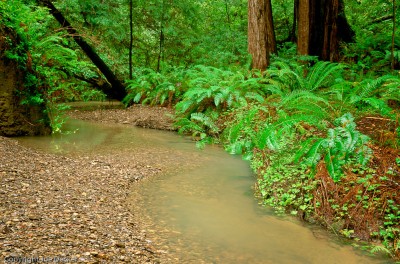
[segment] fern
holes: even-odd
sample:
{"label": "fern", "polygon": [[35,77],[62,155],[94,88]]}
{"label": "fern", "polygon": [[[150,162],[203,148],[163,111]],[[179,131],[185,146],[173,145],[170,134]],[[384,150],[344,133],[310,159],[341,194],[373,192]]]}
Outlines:
{"label": "fern", "polygon": [[343,70],[346,67],[342,64],[335,63],[319,61],[311,68],[310,72],[307,76],[308,90],[311,91],[325,87],[329,87],[342,78]]}
{"label": "fern", "polygon": [[255,91],[251,84],[257,83],[257,80],[248,81],[241,73],[234,73],[230,71],[225,71],[211,67],[199,65],[188,70],[188,76],[193,79],[188,83],[189,87],[183,96],[183,100],[176,105],[177,114],[183,116],[188,116],[192,113],[197,112],[204,112],[208,110],[225,110],[234,107],[239,107],[247,104],[248,101],[263,101],[263,96]]}
{"label": "fern", "polygon": [[400,92],[398,88],[400,83],[399,78],[389,75],[385,75],[375,79],[366,79],[359,83],[354,86],[353,90],[348,93],[345,98],[346,102],[355,107],[361,109],[366,106],[373,109],[378,110],[379,113],[386,116],[391,116],[392,110],[387,104],[388,100],[400,101]]}
{"label": "fern", "polygon": [[217,137],[219,132],[219,128],[215,123],[218,117],[218,112],[210,112],[206,114],[204,113],[192,113],[190,118],[181,118],[173,125],[178,128],[178,133],[182,134],[186,134],[191,133],[192,138],[196,140],[197,147],[202,148],[207,144],[213,143],[217,141]]}
{"label": "fern", "polygon": [[332,86],[334,83],[343,78],[342,74],[345,67],[341,64],[319,61],[312,67],[308,69],[304,66],[297,64],[291,64],[282,61],[278,61],[272,64],[270,74],[271,78],[275,81],[275,85],[284,86],[280,90],[285,90],[289,89],[289,91],[298,90],[314,91],[323,88]]}
{"label": "fern", "polygon": [[347,164],[354,163],[365,165],[369,160],[371,156],[371,150],[365,145],[368,141],[368,137],[357,131],[353,116],[349,112],[341,117],[335,120],[336,128],[328,130],[326,138],[315,138],[311,147],[309,147],[311,139],[302,144],[302,148],[296,154],[295,161],[299,161],[304,156],[304,163],[309,166],[314,170],[316,166],[323,156],[329,174],[335,181],[339,181],[342,175],[342,167]]}
{"label": "fern", "polygon": [[262,149],[269,144],[266,142],[272,142],[270,133],[267,135],[268,139],[262,136],[266,134],[265,132],[270,126],[268,121],[269,117],[269,111],[265,106],[254,103],[253,104],[237,109],[232,113],[236,118],[227,124],[227,128],[223,134],[226,144],[226,150],[232,154],[242,154],[244,159],[251,159],[254,148],[258,148]]}

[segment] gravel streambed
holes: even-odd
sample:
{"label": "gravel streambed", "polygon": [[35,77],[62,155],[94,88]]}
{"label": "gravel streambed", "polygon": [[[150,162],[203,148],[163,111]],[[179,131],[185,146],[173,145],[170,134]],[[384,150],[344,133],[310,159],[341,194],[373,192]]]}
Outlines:
{"label": "gravel streambed", "polygon": [[[167,170],[168,163],[177,162],[177,157],[171,157],[166,153],[154,155],[157,150],[147,149],[132,151],[129,155],[112,153],[108,155],[70,156],[43,153],[23,146],[13,139],[0,137],[0,248],[2,260],[9,263],[26,261],[25,263],[58,261],[60,263],[158,263],[165,252],[154,247],[151,241],[146,238],[145,224],[139,215],[133,216],[127,203],[130,187],[141,179]],[[72,117],[100,122],[113,123],[138,124],[139,119],[143,126],[166,129],[172,128],[171,119],[166,117],[163,109],[156,109],[134,107],[126,110],[118,109],[87,111],[72,111]],[[134,117],[134,112],[139,113],[139,117]]]}

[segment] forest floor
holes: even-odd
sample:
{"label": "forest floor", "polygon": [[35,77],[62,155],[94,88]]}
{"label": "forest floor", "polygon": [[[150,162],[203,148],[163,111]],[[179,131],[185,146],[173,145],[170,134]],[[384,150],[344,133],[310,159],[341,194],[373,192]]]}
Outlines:
{"label": "forest floor", "polygon": [[[132,184],[145,177],[150,177],[167,170],[167,167],[159,164],[172,162],[162,156],[150,152],[146,153],[132,151],[128,157],[111,155],[64,156],[37,151],[23,146],[14,139],[0,137],[0,253],[3,260],[11,262],[17,262],[24,258],[26,263],[33,263],[36,257],[39,262],[58,258],[59,262],[68,263],[78,262],[97,263],[123,262],[134,263],[159,263],[160,256],[164,253],[153,246],[151,241],[146,238],[146,231],[141,224],[140,216],[134,216],[130,210],[127,200]],[[118,123],[131,124],[160,129],[172,129],[172,120],[166,115],[171,112],[165,108],[135,106],[127,109],[115,109],[87,111],[72,110],[69,115],[74,118],[105,123]]]}

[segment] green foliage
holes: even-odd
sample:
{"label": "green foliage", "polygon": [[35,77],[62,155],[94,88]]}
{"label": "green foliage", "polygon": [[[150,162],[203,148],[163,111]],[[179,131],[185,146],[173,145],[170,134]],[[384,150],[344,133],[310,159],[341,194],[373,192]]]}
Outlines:
{"label": "green foliage", "polygon": [[182,118],[177,121],[173,126],[177,127],[180,134],[184,134],[191,133],[193,139],[197,140],[196,145],[200,148],[204,148],[206,144],[210,144],[218,141],[217,138],[219,132],[219,128],[216,124],[218,117],[218,112],[211,112],[206,114],[202,113],[192,113],[189,118]]}
{"label": "green foliage", "polygon": [[[283,211],[312,216],[318,206],[313,196],[319,181],[310,176],[319,162],[325,162],[328,173],[339,187],[344,173],[349,167],[358,168],[359,164],[367,166],[372,151],[366,145],[368,139],[357,130],[353,115],[357,118],[366,114],[379,114],[398,122],[399,87],[400,81],[398,73],[389,71],[391,56],[391,20],[385,20],[378,23],[373,20],[390,14],[390,5],[385,1],[362,0],[346,2],[348,18],[357,34],[357,43],[343,45],[343,63],[321,62],[315,57],[297,55],[296,44],[283,42],[293,37],[293,1],[279,0],[273,2],[274,22],[280,49],[277,55],[271,57],[272,64],[266,72],[247,71],[250,60],[247,54],[247,2],[240,0],[218,1],[205,0],[188,1],[140,0],[134,2],[133,57],[134,77],[126,81],[128,94],[124,101],[126,105],[137,103],[175,107],[177,121],[175,125],[181,134],[191,134],[200,148],[209,143],[222,142],[229,153],[242,154],[244,159],[249,159],[258,175],[258,188],[265,202]],[[20,68],[29,68],[29,73],[24,76],[25,90],[20,92],[25,104],[46,104],[54,131],[60,131],[64,118],[65,105],[59,103],[70,100],[104,100],[104,94],[90,88],[73,76],[97,79],[98,75],[91,65],[83,60],[83,56],[76,46],[65,38],[45,9],[31,5],[34,1],[8,0],[0,2],[0,22],[17,33],[19,42],[9,39],[4,40],[10,48],[6,50],[7,57],[17,62]],[[67,18],[92,45],[111,68],[124,79],[128,78],[127,64],[129,37],[127,20],[129,10],[127,1],[66,0],[54,2]],[[396,204],[389,204],[379,234],[388,250],[397,251],[399,211]],[[340,206],[333,201],[329,206],[338,217],[348,216],[350,204]],[[398,68],[400,56],[400,41],[395,37],[395,61]],[[359,202],[362,207],[368,207],[370,200],[359,194]],[[373,174],[361,175],[358,184],[367,183]],[[341,230],[342,234],[351,237],[355,229],[349,227]],[[363,188],[372,192],[378,189],[364,184]],[[400,129],[393,130],[398,143]]]}
{"label": "green foliage", "polygon": [[384,75],[373,80],[369,79],[364,80],[354,87],[352,92],[350,94],[350,98],[349,103],[354,105],[358,108],[362,108],[363,106],[367,105],[376,110],[381,114],[387,116],[393,116],[393,111],[388,105],[388,100],[392,100],[400,102],[400,92],[399,87],[400,83],[400,79],[397,77],[389,75]]}
{"label": "green foliage", "polygon": [[248,101],[255,101],[262,102],[264,99],[262,95],[253,88],[260,85],[258,84],[259,78],[251,78],[247,79],[242,73],[238,72],[235,73],[231,71],[218,69],[213,67],[198,65],[189,70],[188,69],[187,77],[191,79],[188,83],[189,88],[183,96],[182,101],[176,105],[177,114],[183,116],[188,115],[194,112],[204,112],[208,110],[226,110],[230,108],[246,105]]}
{"label": "green foliage", "polygon": [[74,49],[70,48],[70,42],[63,37],[62,32],[50,30],[54,24],[53,19],[49,14],[47,9],[35,6],[31,6],[22,0],[11,1],[7,0],[5,5],[0,5],[0,21],[7,28],[13,30],[16,34],[16,39],[9,41],[9,47],[5,52],[7,57],[17,62],[18,66],[25,72],[24,81],[24,90],[20,91],[19,96],[23,99],[22,104],[37,105],[45,104],[50,118],[50,122],[54,132],[58,131],[64,121],[62,114],[64,107],[56,105],[61,101],[71,99],[81,98],[81,93],[87,91],[86,89],[77,89],[81,84],[73,79],[73,75],[83,73],[88,78],[96,76],[91,65],[88,63],[79,59],[79,54]]}
{"label": "green foliage", "polygon": [[165,67],[166,69],[159,73],[151,69],[145,68],[135,68],[133,79],[125,81],[128,85],[127,87],[128,95],[124,98],[123,103],[127,105],[134,103],[138,103],[154,105],[166,105],[170,106],[182,97],[183,92],[187,89],[187,71],[182,67]]}
{"label": "green foliage", "polygon": [[298,214],[305,218],[313,215],[314,205],[312,204],[313,198],[313,190],[315,190],[316,184],[316,180],[309,177],[304,167],[293,164],[291,160],[294,154],[290,151],[291,147],[289,149],[278,152],[268,153],[258,152],[252,160],[252,166],[258,173],[259,177],[257,183],[258,189],[266,205],[271,206],[279,213],[284,213],[289,212],[294,215]]}
{"label": "green foliage", "polygon": [[[384,75],[390,71],[391,50],[392,32],[393,27],[392,22],[392,2],[383,0],[363,0],[359,1],[347,1],[345,5],[346,7],[346,16],[356,34],[356,42],[345,45],[343,50],[344,60],[353,63],[352,67],[357,71],[360,76],[369,75]],[[396,36],[395,41],[395,48],[396,54],[400,47],[400,41]],[[400,17],[400,12],[396,11],[396,20],[399,21]],[[398,26],[395,34],[397,37],[400,32]],[[399,60],[395,61],[398,65]]]}
{"label": "green foliage", "polygon": [[280,90],[287,90],[291,91],[298,90],[306,90],[311,92],[325,88],[330,87],[337,82],[343,79],[343,73],[344,65],[330,62],[319,61],[312,67],[308,68],[303,65],[294,62],[293,60],[288,62],[278,60],[273,62],[268,73],[273,81],[271,85]]}
{"label": "green foliage", "polygon": [[272,149],[276,148],[277,142],[275,136],[274,138],[272,133],[267,133],[270,126],[268,122],[268,117],[269,115],[267,107],[259,104],[250,104],[244,107],[233,110],[230,115],[235,117],[233,120],[226,124],[226,128],[223,136],[226,146],[227,151],[232,154],[243,154],[243,159],[250,160],[252,157],[254,148],[264,148],[264,145],[268,145]]}
{"label": "green foliage", "polygon": [[336,127],[328,130],[326,138],[319,138],[313,139],[313,144],[309,147],[310,140],[303,143],[302,148],[296,156],[305,158],[305,164],[315,169],[316,166],[323,157],[330,175],[335,181],[339,181],[343,174],[343,166],[355,163],[356,164],[366,165],[371,156],[371,150],[365,145],[368,141],[368,137],[357,131],[353,116],[349,113],[335,120]]}
{"label": "green foliage", "polygon": [[380,230],[379,235],[382,237],[384,246],[388,249],[393,252],[397,252],[400,250],[400,246],[398,243],[399,239],[400,229],[399,222],[400,224],[400,210],[399,206],[396,202],[392,200],[388,200],[387,206],[385,210],[385,215],[383,225]]}
{"label": "green foliage", "polygon": [[389,101],[394,101],[399,102],[400,98],[398,86],[400,82],[399,76],[389,75],[384,75],[374,79],[366,78],[359,82],[341,82],[337,85],[332,86],[332,88],[325,92],[330,95],[330,99],[335,101],[334,107],[339,114],[347,111],[374,112],[391,118],[395,118],[395,114],[392,108],[388,104]]}

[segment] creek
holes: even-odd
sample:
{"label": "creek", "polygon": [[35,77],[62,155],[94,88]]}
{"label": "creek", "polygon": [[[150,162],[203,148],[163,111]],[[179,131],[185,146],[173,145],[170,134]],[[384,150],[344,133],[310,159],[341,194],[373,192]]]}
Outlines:
{"label": "creek", "polygon": [[143,180],[133,186],[129,203],[134,214],[146,219],[144,228],[148,242],[153,244],[154,248],[165,254],[165,260],[161,259],[162,264],[172,262],[181,263],[392,263],[388,259],[367,256],[364,252],[358,250],[318,227],[305,224],[290,217],[277,217],[271,209],[260,206],[254,196],[253,187],[255,180],[248,163],[235,156],[229,155],[217,146],[209,146],[202,150],[196,149],[193,142],[174,133],[133,127],[126,125],[104,125],[81,121],[71,120],[66,128],[73,133],[66,135],[56,135],[44,137],[27,137],[18,139],[22,144],[49,152],[67,155],[82,155],[116,153],[127,155],[132,151],[145,150],[145,156],[153,166],[161,168],[164,173]]}

